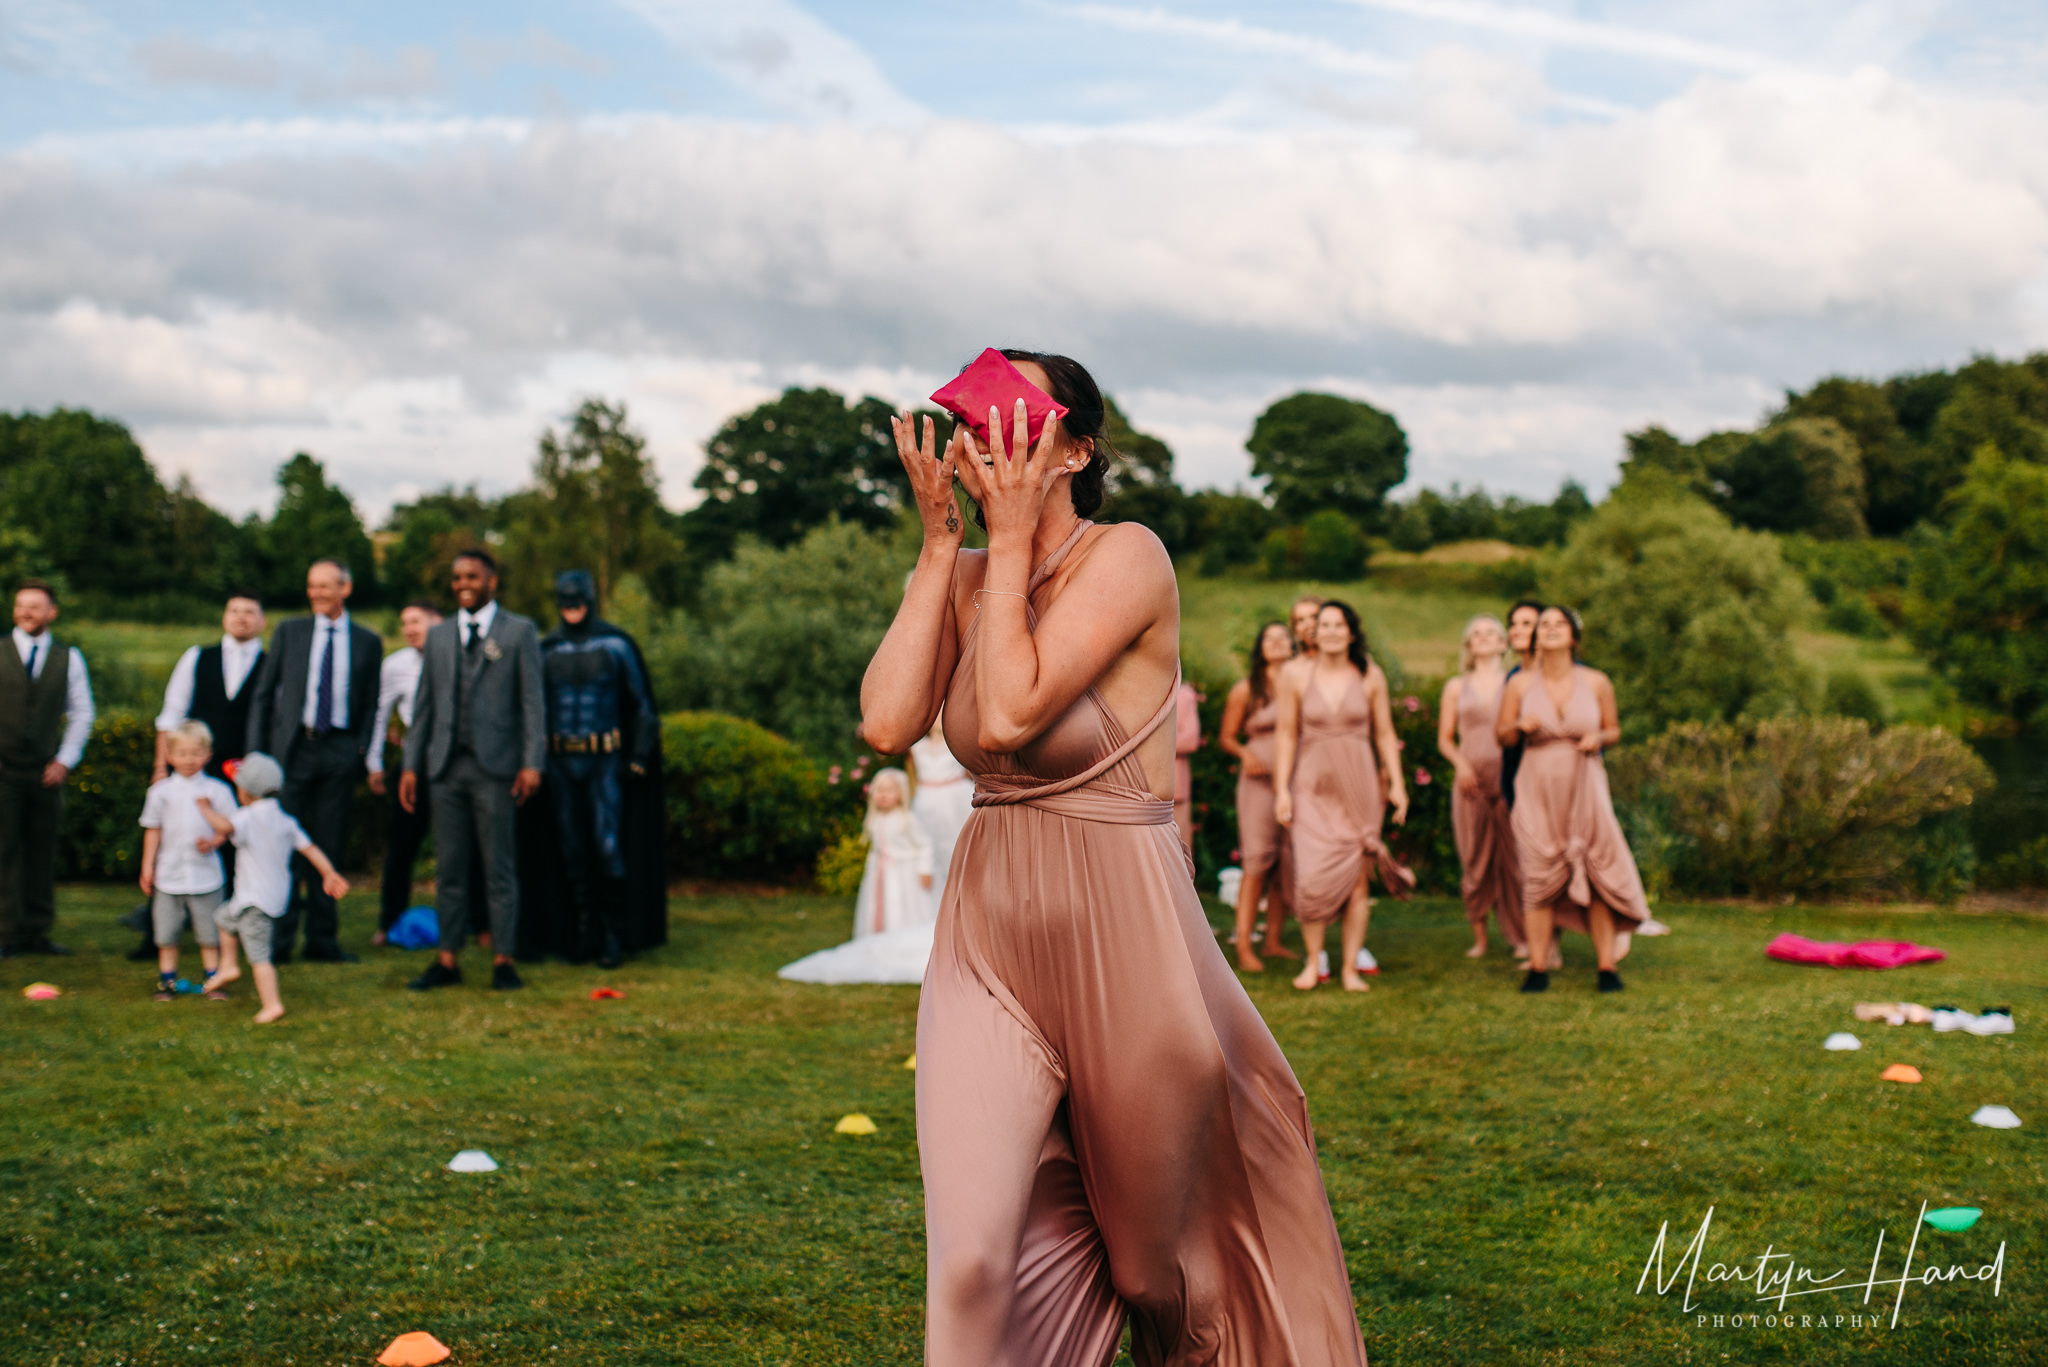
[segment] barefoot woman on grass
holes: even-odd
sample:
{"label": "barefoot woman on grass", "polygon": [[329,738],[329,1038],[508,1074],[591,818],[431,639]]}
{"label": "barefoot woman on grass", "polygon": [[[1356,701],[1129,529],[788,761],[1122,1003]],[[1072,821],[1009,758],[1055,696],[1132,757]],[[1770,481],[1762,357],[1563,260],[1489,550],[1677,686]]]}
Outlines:
{"label": "barefoot woman on grass", "polygon": [[1294,655],[1294,639],[1286,623],[1268,622],[1261,630],[1253,646],[1247,678],[1234,685],[1226,698],[1220,746],[1240,762],[1236,801],[1240,837],[1239,856],[1243,874],[1236,912],[1235,945],[1239,969],[1254,973],[1263,972],[1264,963],[1252,949],[1252,924],[1263,894],[1268,905],[1265,952],[1276,957],[1296,957],[1279,942],[1284,905],[1280,867],[1285,855],[1285,831],[1275,819],[1273,771],[1277,714],[1277,676]]}
{"label": "barefoot woman on grass", "polygon": [[1355,962],[1365,939],[1370,908],[1367,877],[1375,865],[1388,892],[1404,899],[1414,887],[1415,877],[1395,860],[1380,839],[1385,811],[1391,800],[1396,824],[1404,824],[1408,805],[1384,673],[1370,660],[1357,614],[1348,604],[1332,600],[1317,615],[1314,656],[1282,671],[1276,733],[1275,818],[1290,830],[1291,902],[1302,929],[1307,963],[1293,985],[1305,990],[1318,986],[1320,957],[1329,923],[1343,916],[1340,979],[1346,991],[1369,990]]}
{"label": "barefoot woman on grass", "polygon": [[[1616,701],[1608,676],[1576,662],[1582,624],[1572,609],[1546,606],[1535,627],[1536,662],[1507,681],[1496,733],[1503,746],[1519,738],[1524,746],[1511,825],[1524,882],[1524,918],[1528,944],[1539,947],[1553,943],[1553,923],[1590,935],[1595,946],[1599,992],[1622,991],[1616,963],[1627,947],[1626,936],[1649,917],[1638,871],[1613,810],[1601,752],[1621,739]],[[1540,993],[1549,987],[1549,972],[1532,964],[1521,990]]]}
{"label": "barefoot woman on grass", "polygon": [[[862,685],[864,736],[885,753],[905,750],[943,709],[947,744],[977,779],[976,812],[960,835],[920,1002],[916,1091],[928,1230],[927,1363],[935,1367],[1108,1364],[1128,1319],[1138,1364],[1363,1364],[1364,1358],[1340,1244],[1326,1203],[1301,1087],[1216,946],[1171,821],[1179,605],[1172,565],[1157,538],[1139,525],[1092,526],[1108,462],[1101,395],[1083,367],[1062,357],[1008,351],[1026,377],[1070,409],[1030,445],[1024,406],[992,412],[986,458],[963,423],[941,454],[932,424],[899,419],[895,431],[926,534],[904,602]],[[962,551],[955,472],[987,522],[987,552]]]}
{"label": "barefoot woman on grass", "polygon": [[1455,767],[1452,807],[1454,833],[1462,868],[1461,892],[1475,940],[1466,957],[1483,959],[1488,949],[1486,918],[1491,909],[1518,960],[1528,956],[1522,917],[1520,873],[1510,828],[1510,813],[1501,789],[1502,750],[1496,731],[1506,680],[1502,659],[1508,647],[1507,633],[1497,618],[1482,614],[1469,621],[1462,639],[1462,671],[1444,685],[1439,710],[1438,749]]}

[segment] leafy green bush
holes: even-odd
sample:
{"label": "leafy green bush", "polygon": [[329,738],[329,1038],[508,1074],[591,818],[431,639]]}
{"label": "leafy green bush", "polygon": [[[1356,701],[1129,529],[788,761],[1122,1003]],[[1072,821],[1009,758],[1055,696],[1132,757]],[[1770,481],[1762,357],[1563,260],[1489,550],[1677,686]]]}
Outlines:
{"label": "leafy green bush", "polygon": [[857,781],[844,781],[790,742],[742,718],[711,712],[678,712],[663,718],[663,737],[669,823],[668,863],[671,873],[715,877],[797,878],[809,874],[821,848],[838,841],[858,821],[862,794]]}
{"label": "leafy green bush", "polygon": [[1958,814],[1994,782],[1988,767],[1959,739],[1942,729],[1900,725],[1876,734],[1867,722],[1855,718],[1809,717],[1735,723],[1683,723],[1648,742],[1614,752],[1607,759],[1616,802],[1627,824],[1668,830],[1677,842],[1670,875],[1676,890],[1709,894],[1736,892],[1766,896],[1898,891],[1951,898],[1966,889],[1974,858]]}
{"label": "leafy green bush", "polygon": [[1302,568],[1310,577],[1339,582],[1357,579],[1364,574],[1366,561],[1366,542],[1356,524],[1342,513],[1332,509],[1325,509],[1310,516],[1303,525],[1301,541]]}
{"label": "leafy green bush", "polygon": [[1971,460],[1965,480],[1947,499],[1947,527],[1923,537],[1914,550],[1905,602],[1911,639],[1966,700],[2023,723],[2048,726],[2048,467],[2007,457],[1988,444]]}
{"label": "leafy green bush", "polygon": [[66,787],[56,861],[56,877],[61,880],[92,881],[131,881],[139,876],[143,834],[138,824],[154,765],[155,730],[152,717],[133,711],[111,710],[98,714],[83,758]]}
{"label": "leafy green bush", "polygon": [[842,836],[835,842],[826,846],[818,858],[815,880],[818,891],[830,895],[852,897],[858,894],[865,870],[870,843],[863,831],[853,830]]}
{"label": "leafy green bush", "polygon": [[814,528],[794,544],[780,549],[745,541],[731,560],[713,568],[705,582],[698,653],[707,700],[713,707],[758,722],[827,760],[848,761],[858,754],[859,688],[868,664],[892,620],[911,561],[895,555],[890,536],[834,519]]}
{"label": "leafy green bush", "polygon": [[1888,624],[1865,592],[1840,591],[1824,612],[1824,622],[1829,629],[1862,638],[1880,638],[1888,634]]}
{"label": "leafy green bush", "polygon": [[1303,571],[1302,545],[1305,531],[1299,526],[1275,527],[1265,535],[1260,548],[1260,561],[1265,574],[1270,578],[1277,579],[1299,576]]}
{"label": "leafy green bush", "polygon": [[1733,528],[1722,514],[1653,471],[1632,476],[1607,502],[1574,529],[1565,549],[1544,568],[1543,584],[1548,600],[1578,606],[1585,619],[1584,657],[1613,678],[1625,737],[1653,736],[1673,722],[1776,715],[1801,709],[1811,685],[1789,641],[1789,632],[1812,608],[1800,579],[1785,567],[1772,536]]}
{"label": "leafy green bush", "polygon": [[1840,669],[1830,673],[1823,698],[1822,711],[1829,715],[1862,719],[1875,727],[1881,727],[1885,721],[1884,710],[1875,688],[1859,669]]}

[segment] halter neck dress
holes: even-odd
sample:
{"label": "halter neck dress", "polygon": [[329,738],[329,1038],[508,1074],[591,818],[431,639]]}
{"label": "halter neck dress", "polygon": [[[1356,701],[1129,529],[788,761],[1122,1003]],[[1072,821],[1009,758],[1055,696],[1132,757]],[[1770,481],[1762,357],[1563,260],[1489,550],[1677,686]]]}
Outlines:
{"label": "halter neck dress", "polygon": [[1451,795],[1454,835],[1462,866],[1462,893],[1469,922],[1478,927],[1491,909],[1503,933],[1515,945],[1526,944],[1522,912],[1521,874],[1510,824],[1511,813],[1502,792],[1502,754],[1495,728],[1506,682],[1488,694],[1480,694],[1473,675],[1465,675],[1458,697],[1458,747],[1478,779],[1480,792],[1474,796],[1455,784]]}
{"label": "halter neck dress", "polygon": [[[979,617],[968,625],[944,709],[947,743],[977,779],[976,810],[959,837],[919,1005],[916,1092],[928,1235],[926,1362],[931,1367],[1099,1367],[1113,1359],[1127,1316],[1136,1364],[1363,1364],[1365,1359],[1343,1255],[1318,1168],[1304,1095],[1279,1048],[1225,961],[1199,904],[1168,802],[1155,798],[1134,751],[1174,714],[1172,690],[1149,723],[1128,736],[1094,687],[1016,755],[981,751],[975,678]],[[1034,632],[1041,588],[1087,531],[1086,522],[1031,577],[1026,604]]]}
{"label": "halter neck dress", "polygon": [[1386,802],[1373,748],[1374,720],[1361,676],[1354,672],[1334,705],[1323,696],[1312,668],[1303,679],[1298,744],[1291,788],[1294,810],[1289,848],[1293,880],[1287,901],[1303,922],[1328,923],[1342,916],[1369,857],[1376,863],[1384,889],[1397,898],[1406,898],[1416,883],[1413,873],[1398,863],[1380,839]]}
{"label": "halter neck dress", "polygon": [[1552,905],[1558,925],[1587,934],[1589,904],[1595,895],[1616,915],[1617,959],[1627,949],[1630,934],[1650,915],[1639,873],[1614,812],[1602,757],[1579,750],[1578,741],[1600,729],[1600,709],[1581,667],[1573,667],[1572,689],[1561,715],[1537,671],[1521,700],[1521,718],[1538,720],[1539,726],[1526,734],[1511,823],[1523,880],[1523,908]]}
{"label": "halter neck dress", "polygon": [[1272,776],[1275,759],[1275,734],[1278,715],[1277,700],[1270,696],[1261,706],[1247,714],[1242,725],[1247,738],[1245,748],[1259,760],[1265,772],[1253,775],[1240,766],[1236,794],[1239,829],[1239,863],[1246,874],[1270,874],[1285,858],[1287,831],[1278,824],[1275,814],[1275,793]]}

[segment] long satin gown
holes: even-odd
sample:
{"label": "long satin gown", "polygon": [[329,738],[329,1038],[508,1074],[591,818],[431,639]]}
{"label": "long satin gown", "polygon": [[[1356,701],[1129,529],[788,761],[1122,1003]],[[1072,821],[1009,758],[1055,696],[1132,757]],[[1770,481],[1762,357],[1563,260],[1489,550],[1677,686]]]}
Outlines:
{"label": "long satin gown", "polygon": [[1540,723],[1525,739],[1511,824],[1522,873],[1524,908],[1551,905],[1558,925],[1589,934],[1588,907],[1595,894],[1615,914],[1617,959],[1627,950],[1631,933],[1650,915],[1639,872],[1616,817],[1601,755],[1581,752],[1577,742],[1601,729],[1600,707],[1581,667],[1574,667],[1571,693],[1561,716],[1538,675],[1522,697],[1521,717]]}
{"label": "long satin gown", "polygon": [[1521,875],[1510,822],[1511,814],[1501,790],[1502,753],[1495,726],[1506,685],[1482,696],[1467,674],[1458,698],[1458,746],[1477,778],[1481,791],[1475,795],[1454,784],[1452,795],[1453,831],[1462,866],[1462,892],[1469,923],[1482,926],[1490,909],[1503,932],[1514,945],[1527,944],[1523,921]]}
{"label": "long satin gown", "polygon": [[1275,733],[1278,713],[1277,700],[1269,697],[1261,706],[1247,714],[1242,725],[1246,736],[1245,748],[1262,764],[1264,772],[1253,776],[1241,765],[1235,794],[1239,827],[1239,863],[1245,874],[1271,874],[1285,859],[1287,831],[1277,823],[1272,773],[1275,760]]}
{"label": "long satin gown", "polygon": [[1289,846],[1291,881],[1288,904],[1302,922],[1328,923],[1341,917],[1369,857],[1376,863],[1384,888],[1397,898],[1406,898],[1415,886],[1415,875],[1396,861],[1381,839],[1386,802],[1373,747],[1374,720],[1362,680],[1355,672],[1334,706],[1323,697],[1312,671],[1303,681],[1297,752],[1291,783],[1294,810]]}
{"label": "long satin gown", "polygon": [[916,786],[911,808],[930,835],[934,846],[934,906],[941,899],[957,836],[971,813],[972,779],[943,742],[928,736],[913,744],[910,752],[916,767]]}
{"label": "long satin gown", "polygon": [[[1322,1185],[1304,1095],[1279,1048],[1225,961],[1199,904],[1167,801],[1155,799],[1134,750],[1175,712],[1171,693],[1148,724],[1129,737],[1093,688],[1036,740],[1013,756],[981,752],[974,681],[978,620],[968,629],[944,710],[947,742],[978,779],[977,809],[960,838],[919,1006],[916,1094],[928,1223],[927,1363],[937,1367],[1097,1367],[1112,1360],[1127,1315],[1137,1364],[1364,1364],[1365,1356],[1339,1239]],[[1034,594],[1079,539],[1086,523],[1032,577]]]}

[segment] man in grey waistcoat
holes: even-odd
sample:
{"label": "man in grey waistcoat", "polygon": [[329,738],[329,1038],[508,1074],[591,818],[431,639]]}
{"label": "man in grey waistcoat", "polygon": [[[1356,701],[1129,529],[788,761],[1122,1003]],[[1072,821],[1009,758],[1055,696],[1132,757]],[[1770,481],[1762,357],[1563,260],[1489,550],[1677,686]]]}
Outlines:
{"label": "man in grey waistcoat", "polygon": [[23,580],[14,598],[13,651],[0,651],[0,958],[71,952],[48,938],[55,921],[54,862],[65,783],[81,761],[96,716],[84,657],[74,648],[53,638],[48,630],[59,616],[55,589],[44,581]]}
{"label": "man in grey waistcoat", "polygon": [[481,848],[491,922],[494,990],[512,990],[523,986],[514,966],[519,916],[515,811],[540,787],[546,751],[546,721],[539,637],[532,621],[497,605],[498,569],[489,552],[472,548],[456,555],[450,578],[459,613],[432,628],[427,637],[399,788],[401,806],[413,811],[422,777],[429,783],[437,855],[439,958],[408,985],[420,992],[462,981],[457,958],[469,926],[472,851]]}

